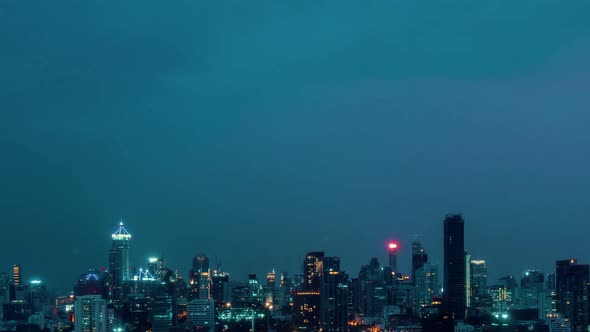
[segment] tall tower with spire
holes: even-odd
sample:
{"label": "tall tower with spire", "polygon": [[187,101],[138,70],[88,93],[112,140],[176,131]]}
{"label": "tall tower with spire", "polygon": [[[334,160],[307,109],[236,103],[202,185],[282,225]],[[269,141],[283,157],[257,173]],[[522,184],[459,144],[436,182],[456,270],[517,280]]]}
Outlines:
{"label": "tall tower with spire", "polygon": [[112,295],[114,299],[119,299],[123,294],[123,288],[124,282],[131,280],[129,254],[131,234],[124,228],[122,221],[120,221],[118,230],[112,234],[112,247],[109,253],[109,272],[111,277]]}

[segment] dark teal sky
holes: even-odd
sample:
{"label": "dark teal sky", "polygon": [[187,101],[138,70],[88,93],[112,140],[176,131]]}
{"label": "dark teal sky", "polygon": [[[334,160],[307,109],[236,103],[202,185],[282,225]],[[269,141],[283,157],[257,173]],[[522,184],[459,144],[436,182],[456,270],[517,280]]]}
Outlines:
{"label": "dark teal sky", "polygon": [[573,256],[589,263],[590,167],[590,96],[590,1],[461,1],[450,4],[409,1],[42,1],[2,0],[0,6],[0,270],[8,270],[13,263],[21,264],[26,277],[44,277],[53,285],[66,288],[87,268],[105,266],[110,236],[122,216],[134,238],[135,265],[150,254],[164,254],[170,265],[185,274],[195,253],[204,251],[238,279],[253,271],[263,274],[273,268],[297,273],[305,251],[322,250],[341,257],[345,268],[353,275],[373,256],[384,257],[384,240],[397,237],[402,243],[404,270],[409,270],[408,251],[412,237],[418,234],[435,260],[441,262],[443,214],[460,210],[466,216],[466,249],[476,257],[487,259],[491,277],[532,268],[551,270],[555,259]]}

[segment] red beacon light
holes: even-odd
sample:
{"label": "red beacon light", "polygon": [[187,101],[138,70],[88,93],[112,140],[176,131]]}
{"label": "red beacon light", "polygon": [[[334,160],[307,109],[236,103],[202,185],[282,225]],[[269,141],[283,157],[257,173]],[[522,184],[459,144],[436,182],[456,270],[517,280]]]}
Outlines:
{"label": "red beacon light", "polygon": [[398,244],[394,242],[390,242],[388,245],[388,247],[390,250],[394,250],[398,249]]}

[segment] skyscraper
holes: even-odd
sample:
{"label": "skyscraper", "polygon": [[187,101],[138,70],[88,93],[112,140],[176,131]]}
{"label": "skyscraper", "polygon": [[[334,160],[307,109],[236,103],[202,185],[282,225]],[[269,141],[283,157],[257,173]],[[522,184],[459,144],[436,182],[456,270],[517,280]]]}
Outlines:
{"label": "skyscraper", "polygon": [[412,243],[412,273],[411,275],[413,283],[417,280],[415,274],[417,270],[426,264],[428,260],[428,256],[423,247],[421,241],[416,239]]}
{"label": "skyscraper", "polygon": [[267,282],[264,288],[264,301],[267,306],[278,309],[278,298],[279,294],[278,292],[278,288],[276,284],[276,274],[273,268],[273,270],[267,274]]}
{"label": "skyscraper", "polygon": [[190,271],[189,281],[190,283],[190,290],[189,299],[209,299],[210,295],[210,280],[209,259],[206,255],[202,254],[197,254],[193,259],[192,268]]}
{"label": "skyscraper", "polygon": [[556,266],[556,284],[557,312],[563,315],[563,317],[571,321],[572,331],[587,331],[590,321],[590,310],[588,298],[589,294],[590,274],[590,265],[577,264],[575,260],[567,260],[557,261]]}
{"label": "skyscraper", "polygon": [[86,295],[82,296],[76,296],[74,307],[75,319],[75,332],[109,332],[107,314],[107,302],[99,295]]}
{"label": "skyscraper", "polygon": [[438,296],[440,291],[438,273],[438,266],[429,264],[427,263],[416,270],[415,274],[416,300],[416,304],[415,313],[419,316],[422,312],[422,308],[431,305],[434,297]]}
{"label": "skyscraper", "polygon": [[114,299],[120,299],[123,294],[123,287],[125,282],[131,280],[129,256],[130,242],[131,236],[124,227],[122,221],[120,221],[118,230],[112,235],[112,247],[109,253],[109,270],[112,282],[112,294]]}
{"label": "skyscraper", "polygon": [[21,269],[20,265],[16,265],[16,263],[13,267],[13,281],[14,285],[19,286],[21,285]]}
{"label": "skyscraper", "polygon": [[392,272],[395,273],[399,272],[397,269],[397,258],[399,247],[399,245],[395,242],[390,242],[389,244],[388,242],[389,262],[389,266]]}
{"label": "skyscraper", "polygon": [[538,271],[532,270],[528,270],[525,274],[521,281],[521,285],[520,300],[519,302],[521,307],[536,308],[540,310],[544,310],[544,304],[545,300],[544,287],[545,281],[544,274]]}
{"label": "skyscraper", "polygon": [[211,298],[217,302],[221,302],[225,303],[230,301],[230,293],[229,274],[223,271],[219,268],[214,270],[211,277]]}
{"label": "skyscraper", "polygon": [[323,264],[324,252],[310,252],[306,254],[303,264],[303,283],[301,286],[301,290],[296,292],[294,296],[294,320],[298,330],[318,331],[320,327],[320,303],[321,301],[320,290],[322,286]]}
{"label": "skyscraper", "polygon": [[471,259],[469,263],[470,267],[470,288],[469,286],[470,292],[467,294],[470,298],[470,303],[471,307],[476,309],[481,310],[487,305],[488,296],[487,287],[487,271],[486,264],[485,260],[477,260]]}
{"label": "skyscraper", "polygon": [[323,257],[323,271],[321,280],[320,301],[320,320],[322,331],[335,332],[344,332],[348,331],[348,276],[340,270],[340,259],[337,257]]}
{"label": "skyscraper", "polygon": [[320,281],[322,270],[322,259],[324,256],[324,252],[309,252],[306,256],[304,262],[304,282],[301,288],[306,291],[319,291],[320,285]]}
{"label": "skyscraper", "polygon": [[466,272],[464,238],[464,220],[461,214],[448,214],[444,221],[444,299],[445,309],[454,314],[455,319],[460,320],[465,319],[466,303]]}

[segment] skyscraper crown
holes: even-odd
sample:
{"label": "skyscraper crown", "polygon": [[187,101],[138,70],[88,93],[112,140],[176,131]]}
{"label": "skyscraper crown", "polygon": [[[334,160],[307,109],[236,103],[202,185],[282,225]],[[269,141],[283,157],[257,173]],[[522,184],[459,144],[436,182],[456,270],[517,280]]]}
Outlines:
{"label": "skyscraper crown", "polygon": [[113,234],[112,235],[113,240],[127,240],[131,238],[131,234],[124,228],[122,220],[119,224],[119,227],[117,231]]}

